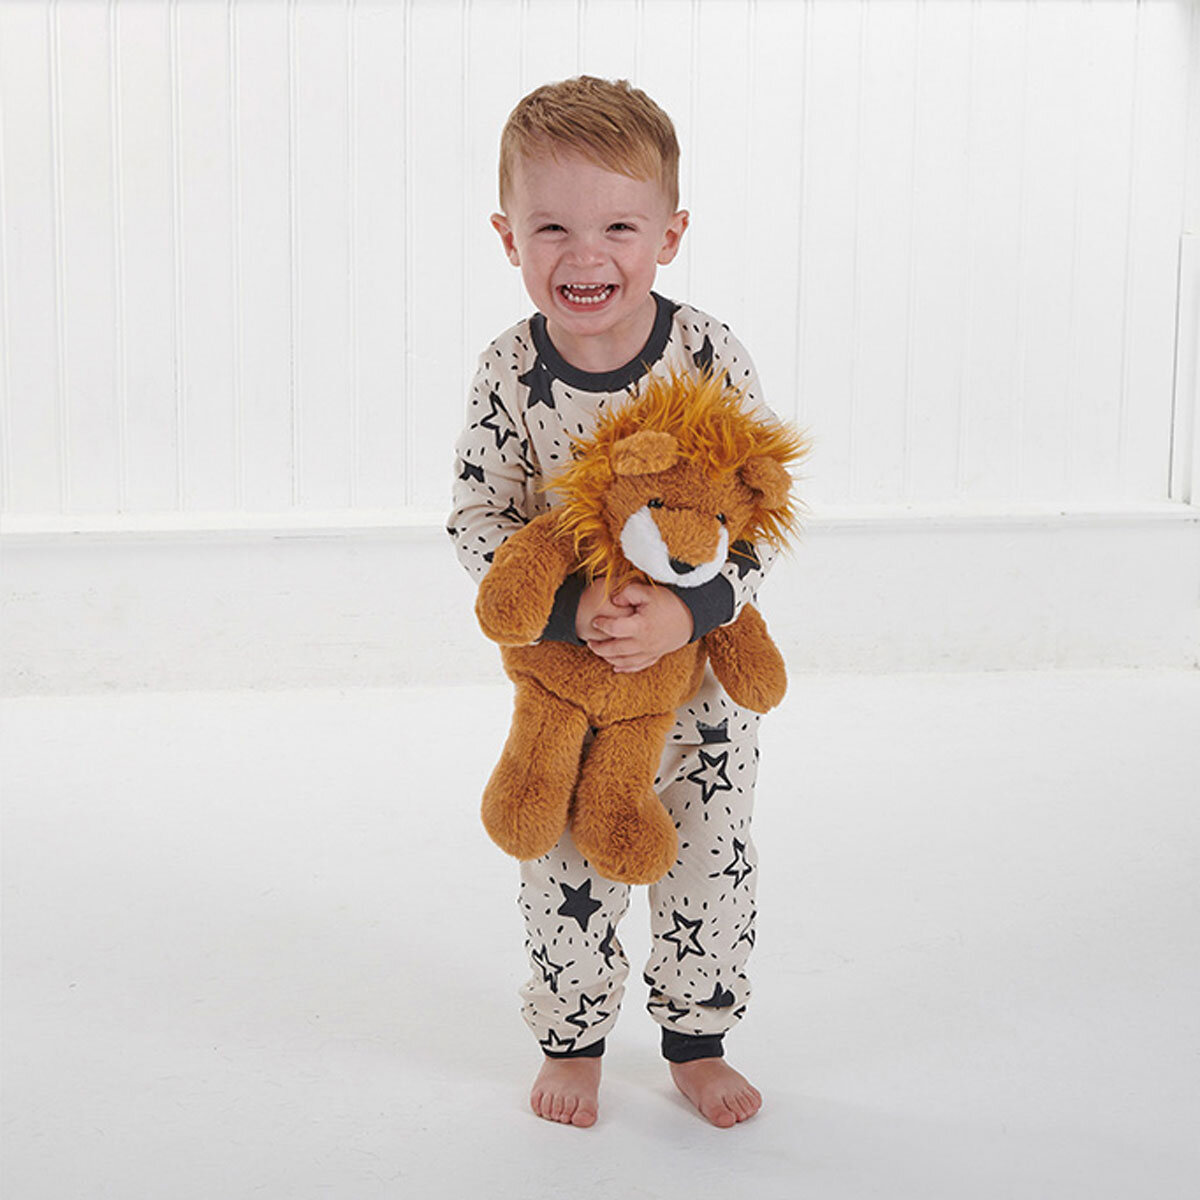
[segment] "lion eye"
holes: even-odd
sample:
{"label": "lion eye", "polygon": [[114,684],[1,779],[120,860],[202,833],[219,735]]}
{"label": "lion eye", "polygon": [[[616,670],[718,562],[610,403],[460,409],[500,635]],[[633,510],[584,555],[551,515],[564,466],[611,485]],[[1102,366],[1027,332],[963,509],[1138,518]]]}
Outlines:
{"label": "lion eye", "polygon": [[723,525],[727,524],[727,519],[725,513],[716,513],[716,520]]}
{"label": "lion eye", "polygon": [[663,507],[663,500],[659,498],[652,498],[647,501],[647,507],[654,509],[658,509]]}

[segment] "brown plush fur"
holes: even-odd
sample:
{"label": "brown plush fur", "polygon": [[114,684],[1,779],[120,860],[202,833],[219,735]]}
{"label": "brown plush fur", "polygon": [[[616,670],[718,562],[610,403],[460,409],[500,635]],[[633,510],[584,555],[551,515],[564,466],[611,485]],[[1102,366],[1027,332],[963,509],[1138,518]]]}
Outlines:
{"label": "brown plush fur", "polygon": [[[677,375],[649,379],[642,393],[601,419],[591,437],[576,445],[572,463],[551,482],[563,501],[507,538],[479,590],[476,611],[484,633],[502,646],[503,662],[516,688],[513,720],[506,745],[484,792],[483,823],[499,846],[520,859],[536,858],[554,847],[569,822],[576,845],[598,873],[613,880],[644,884],[660,878],[676,861],[675,827],[653,791],[654,776],[675,713],[700,687],[706,658],[735,703],[762,712],[779,703],[787,686],[783,661],[756,609],[746,605],[735,620],[634,674],[618,674],[586,647],[537,640],[547,624],[557,589],[574,570],[605,579],[614,590],[633,579],[650,578],[627,558],[621,536],[634,514],[664,546],[673,566],[717,562],[723,531],[731,547],[742,538],[780,546],[796,521],[788,467],[804,455],[805,443],[792,429],[746,413],[739,393],[718,377]],[[595,736],[584,752],[589,727]]]}

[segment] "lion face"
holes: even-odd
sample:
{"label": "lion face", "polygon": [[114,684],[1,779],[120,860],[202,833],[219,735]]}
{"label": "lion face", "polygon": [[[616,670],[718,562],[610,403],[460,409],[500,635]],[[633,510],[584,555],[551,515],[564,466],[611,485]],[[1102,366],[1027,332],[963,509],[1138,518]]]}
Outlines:
{"label": "lion face", "polygon": [[611,457],[613,480],[606,499],[605,516],[611,537],[630,563],[658,582],[684,587],[698,586],[713,578],[725,563],[730,545],[737,541],[759,509],[786,504],[790,479],[785,469],[773,458],[751,459],[740,469],[711,474],[699,463],[680,456],[675,439],[668,433],[642,431],[615,444]]}

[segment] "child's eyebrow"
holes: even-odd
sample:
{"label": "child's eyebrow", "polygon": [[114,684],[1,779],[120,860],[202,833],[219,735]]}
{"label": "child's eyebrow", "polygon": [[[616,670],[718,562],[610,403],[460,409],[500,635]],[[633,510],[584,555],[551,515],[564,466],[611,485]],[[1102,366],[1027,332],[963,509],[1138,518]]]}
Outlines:
{"label": "child's eyebrow", "polygon": [[[602,216],[602,223],[607,224],[618,222],[645,221],[649,219],[646,213],[638,211],[609,213]],[[546,210],[532,210],[526,218],[531,222],[558,222],[564,219],[561,214]]]}

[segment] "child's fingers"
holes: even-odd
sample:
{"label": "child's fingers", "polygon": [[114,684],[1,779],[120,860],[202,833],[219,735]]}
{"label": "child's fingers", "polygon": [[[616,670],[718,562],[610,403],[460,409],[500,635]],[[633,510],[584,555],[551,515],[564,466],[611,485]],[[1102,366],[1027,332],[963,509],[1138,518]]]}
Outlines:
{"label": "child's fingers", "polygon": [[630,639],[636,637],[641,631],[641,627],[636,617],[623,616],[621,617],[600,617],[593,619],[592,626],[609,639]]}

